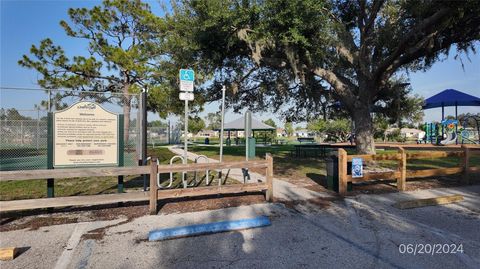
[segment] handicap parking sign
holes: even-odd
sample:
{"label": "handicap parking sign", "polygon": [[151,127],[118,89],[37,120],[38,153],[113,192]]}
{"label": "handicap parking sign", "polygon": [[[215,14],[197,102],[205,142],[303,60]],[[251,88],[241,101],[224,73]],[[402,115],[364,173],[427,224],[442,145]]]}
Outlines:
{"label": "handicap parking sign", "polygon": [[194,80],[194,70],[188,69],[180,69],[180,80],[183,81],[189,81],[193,82]]}
{"label": "handicap parking sign", "polygon": [[189,69],[180,69],[179,75],[180,81],[180,90],[183,92],[193,92],[194,88],[194,82],[195,74],[193,70]]}
{"label": "handicap parking sign", "polygon": [[363,177],[363,162],[362,158],[352,158],[352,178],[356,178]]}

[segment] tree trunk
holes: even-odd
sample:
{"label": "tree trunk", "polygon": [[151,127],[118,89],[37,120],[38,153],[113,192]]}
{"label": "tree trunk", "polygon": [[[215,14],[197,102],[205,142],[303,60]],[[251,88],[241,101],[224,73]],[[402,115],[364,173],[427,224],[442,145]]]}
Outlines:
{"label": "tree trunk", "polygon": [[373,129],[373,121],[370,113],[368,104],[362,102],[361,106],[354,109],[352,117],[354,121],[355,125],[355,139],[357,154],[375,154],[374,130]]}
{"label": "tree trunk", "polygon": [[129,94],[129,84],[125,84],[123,88],[123,103],[124,125],[124,144],[127,149],[129,145],[128,140],[129,142],[129,130],[130,122],[131,102],[131,97]]}

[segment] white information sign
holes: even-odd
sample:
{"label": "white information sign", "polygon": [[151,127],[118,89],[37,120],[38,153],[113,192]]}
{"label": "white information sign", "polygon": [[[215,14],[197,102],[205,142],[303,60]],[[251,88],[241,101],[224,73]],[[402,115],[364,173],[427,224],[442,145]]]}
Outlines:
{"label": "white information sign", "polygon": [[110,112],[93,102],[79,102],[62,111],[55,112],[53,116],[53,163],[54,167],[99,165],[104,166],[114,166],[118,165],[119,147],[118,143],[119,139],[118,129],[119,125],[118,115]]}
{"label": "white information sign", "polygon": [[186,92],[193,92],[194,86],[193,82],[189,81],[180,81],[180,90]]}
{"label": "white information sign", "polygon": [[184,100],[193,101],[194,99],[194,94],[191,92],[180,92],[179,94],[179,98],[180,100]]}

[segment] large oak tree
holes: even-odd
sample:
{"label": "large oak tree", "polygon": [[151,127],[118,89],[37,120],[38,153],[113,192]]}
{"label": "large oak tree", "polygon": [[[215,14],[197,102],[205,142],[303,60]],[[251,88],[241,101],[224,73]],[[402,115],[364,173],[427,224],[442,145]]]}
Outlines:
{"label": "large oak tree", "polygon": [[206,65],[214,75],[214,83],[205,87],[209,100],[220,98],[220,84],[227,84],[230,91],[229,102],[236,108],[247,106],[260,109],[287,107],[286,112],[294,117],[305,112],[306,119],[324,108],[332,100],[338,100],[353,120],[355,124],[357,150],[361,153],[375,153],[372,113],[376,111],[396,109],[388,106],[397,100],[405,87],[405,80],[401,78],[402,74],[427,69],[454,48],[460,53],[474,51],[475,41],[480,40],[480,2],[473,0],[458,1],[432,0],[426,1],[388,0],[265,0],[261,1],[209,0],[186,0],[175,3],[173,16],[169,18],[174,32],[181,29],[181,36],[189,41],[188,46],[198,52],[190,54],[193,59]]}

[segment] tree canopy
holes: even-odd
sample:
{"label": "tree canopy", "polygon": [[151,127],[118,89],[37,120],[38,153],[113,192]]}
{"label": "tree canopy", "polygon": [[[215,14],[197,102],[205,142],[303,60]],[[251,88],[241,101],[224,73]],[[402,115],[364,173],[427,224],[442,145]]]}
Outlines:
{"label": "tree canopy", "polygon": [[277,126],[274,120],[270,118],[268,119],[263,121],[263,123],[264,123],[272,127],[275,127],[276,129]]}
{"label": "tree canopy", "polygon": [[208,125],[207,128],[211,130],[219,130],[221,127],[221,115],[220,113],[216,113],[210,112],[212,113],[208,113],[206,118],[207,118]]}
{"label": "tree canopy", "polygon": [[[192,135],[197,135],[198,133],[199,132],[205,129],[206,125],[205,121],[200,117],[197,115],[192,115],[188,117],[188,132],[194,134]],[[185,122],[185,120],[182,116],[180,119],[180,126],[179,126],[181,130],[184,130]]]}
{"label": "tree canopy", "polygon": [[322,119],[318,119],[310,122],[307,125],[307,130],[313,132],[317,134],[322,134],[327,135],[327,140],[334,142],[345,142],[351,132],[351,123],[348,119],[344,119],[332,120],[326,121]]}
{"label": "tree canopy", "polygon": [[[410,1],[360,0],[356,1],[328,0],[270,0],[260,1],[187,0],[176,2],[172,18],[181,25],[185,38],[189,40],[193,57],[209,67],[203,67],[214,73],[214,82],[206,87],[207,100],[219,99],[219,88],[222,83],[228,85],[229,95],[228,100],[234,109],[248,107],[252,110],[263,110],[284,111],[285,115],[306,120],[325,109],[334,100],[339,101],[341,106],[352,118],[355,124],[357,150],[362,153],[374,153],[372,112],[379,106],[385,111],[391,111],[397,104],[405,83],[400,76],[404,73],[427,69],[454,48],[460,53],[474,51],[474,42],[480,38],[480,3],[476,1]],[[191,25],[189,30],[183,25]],[[383,113],[381,109],[376,113]]]}
{"label": "tree canopy", "polygon": [[[43,88],[68,88],[78,91],[89,90],[118,92],[122,94],[125,117],[129,117],[130,110],[129,93],[150,89],[149,109],[160,113],[163,118],[168,112],[179,113],[182,107],[178,97],[178,68],[193,68],[196,73],[194,112],[200,111],[203,103],[221,99],[221,85],[227,85],[227,105],[237,111],[248,108],[252,111],[269,111],[281,114],[286,121],[308,121],[351,118],[354,123],[356,143],[359,153],[375,153],[373,113],[401,125],[403,120],[418,121],[421,115],[418,109],[421,99],[409,94],[408,73],[426,70],[456,49],[456,56],[475,52],[475,43],[480,37],[480,2],[473,0],[455,1],[433,0],[416,1],[412,0],[244,0],[176,0],[164,17],[155,16],[151,11],[149,5],[138,0],[106,0],[101,4],[90,9],[80,8],[69,10],[70,22],[61,21],[61,25],[69,36],[87,41],[88,56],[68,57],[66,52],[47,38],[31,48],[30,56],[26,55],[18,62],[23,66],[37,70],[41,76],[38,82]],[[126,130],[130,121],[125,121]]]}
{"label": "tree canopy", "polygon": [[[104,0],[101,5],[89,9],[85,8],[72,8],[68,9],[69,21],[61,21],[60,25],[69,37],[85,41],[87,56],[79,55],[68,57],[68,53],[49,38],[42,40],[38,46],[32,45],[29,55],[24,55],[19,64],[24,67],[34,69],[40,73],[38,83],[42,88],[53,89],[65,88],[73,91],[65,91],[64,96],[89,96],[99,102],[118,102],[122,107],[126,119],[130,118],[132,93],[138,93],[142,90],[150,90],[149,106],[150,110],[160,112],[164,116],[171,110],[178,111],[179,105],[178,98],[169,98],[179,90],[165,86],[172,84],[172,76],[161,68],[168,53],[163,45],[165,23],[163,19],[153,14],[148,4],[138,0]],[[108,95],[84,93],[90,91],[120,93],[112,96]],[[128,140],[130,120],[125,120],[125,140]]]}
{"label": "tree canopy", "polygon": [[286,122],[284,126],[285,131],[287,135],[288,136],[292,136],[294,132],[294,130],[292,122]]}

